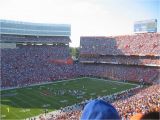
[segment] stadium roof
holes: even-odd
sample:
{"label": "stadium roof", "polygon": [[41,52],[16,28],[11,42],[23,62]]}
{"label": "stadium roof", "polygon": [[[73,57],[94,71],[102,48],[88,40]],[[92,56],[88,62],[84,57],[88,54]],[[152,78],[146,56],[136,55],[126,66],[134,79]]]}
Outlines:
{"label": "stadium roof", "polygon": [[71,34],[71,25],[67,24],[52,24],[38,23],[22,22],[18,21],[6,20],[0,20],[0,34],[7,34],[22,35],[26,35],[43,36],[70,36]]}

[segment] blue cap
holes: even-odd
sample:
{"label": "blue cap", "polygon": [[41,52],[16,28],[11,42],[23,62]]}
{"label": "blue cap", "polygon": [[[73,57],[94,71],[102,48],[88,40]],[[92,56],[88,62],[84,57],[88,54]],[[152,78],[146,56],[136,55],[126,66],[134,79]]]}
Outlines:
{"label": "blue cap", "polygon": [[108,120],[113,119],[111,120],[115,119],[113,120],[117,119],[120,120],[119,114],[118,113],[114,107],[110,104],[102,100],[93,100],[91,101],[85,106],[83,111],[82,113],[81,120],[103,120],[101,119],[105,120],[103,119],[107,120],[106,119]]}

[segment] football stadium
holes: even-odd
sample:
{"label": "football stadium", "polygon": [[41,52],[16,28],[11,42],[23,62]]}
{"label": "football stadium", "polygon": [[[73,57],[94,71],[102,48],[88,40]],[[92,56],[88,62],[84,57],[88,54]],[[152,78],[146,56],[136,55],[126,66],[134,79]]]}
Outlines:
{"label": "football stadium", "polygon": [[132,35],[110,36],[80,36],[80,42],[78,62],[74,60],[69,50],[69,44],[71,41],[70,37],[71,33],[71,25],[67,24],[53,24],[37,23],[23,22],[8,20],[1,20],[1,99],[1,119],[7,120],[8,119],[47,120],[58,120],[63,119],[67,120],[74,119],[79,119],[82,113],[84,106],[91,100],[96,99],[100,99],[110,103],[116,108],[121,118],[128,119],[137,113],[146,113],[152,111],[160,111],[160,98],[158,97],[160,94],[159,74],[160,60],[160,47],[158,43],[160,39],[160,33],[156,32],[151,32],[137,33]]}
{"label": "football stadium", "polygon": [[160,6],[160,0],[0,0],[0,82],[0,120],[160,120]]}

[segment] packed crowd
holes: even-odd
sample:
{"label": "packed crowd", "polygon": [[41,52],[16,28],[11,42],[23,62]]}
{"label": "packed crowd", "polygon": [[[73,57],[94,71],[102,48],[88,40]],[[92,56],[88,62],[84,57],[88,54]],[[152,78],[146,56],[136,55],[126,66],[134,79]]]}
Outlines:
{"label": "packed crowd", "polygon": [[120,36],[108,37],[81,37],[81,39],[80,44],[81,44],[80,48],[80,52],[83,54],[93,54],[110,55],[143,55],[160,55],[159,50],[160,50],[160,46],[158,44],[160,38],[160,34],[158,33],[143,33],[145,34],[129,35]]}
{"label": "packed crowd", "polygon": [[82,66],[82,71],[86,71],[82,75],[87,75],[91,76],[102,77],[119,80],[139,81],[142,80],[146,82],[153,82],[153,80],[157,81],[158,79],[159,70],[158,66],[160,65],[159,57],[160,55],[158,51],[160,51],[160,46],[158,46],[158,42],[160,38],[160,34],[158,33],[146,33],[142,34],[132,35],[127,35],[111,37],[81,37],[80,45],[80,56],[79,60]]}
{"label": "packed crowd", "polygon": [[[160,84],[156,84],[158,85],[153,85],[147,88],[138,87],[135,89],[127,90],[123,92],[113,94],[113,95],[106,96],[97,98],[97,99],[101,99],[112,104],[117,110],[122,120],[126,120],[131,118],[132,117],[137,114],[145,114],[154,111],[160,112],[160,100],[159,96],[160,94],[160,90],[158,89],[160,86]],[[39,118],[41,120],[60,120],[58,119],[64,120],[68,120],[72,119],[77,120],[80,118],[84,107],[90,100],[86,100],[78,104],[72,105],[74,106],[69,106],[60,110],[56,113],[51,113],[46,116],[41,115]]]}
{"label": "packed crowd", "polygon": [[102,64],[78,64],[80,63],[70,65],[66,64],[56,64],[52,62],[49,62],[55,59],[64,59],[68,57],[69,55],[68,48],[64,47],[57,47],[35,46],[20,46],[20,48],[14,49],[2,49],[1,54],[2,57],[1,62],[1,71],[2,87],[6,88],[7,87],[19,87],[34,84],[34,83],[49,82],[54,80],[67,79],[82,76],[89,76],[102,77],[117,80],[122,80],[135,81],[139,82],[142,78],[144,82],[153,82],[157,80],[158,78],[158,68],[154,68],[137,66],[136,67],[132,66],[117,65],[111,64],[112,65]]}
{"label": "packed crowd", "polygon": [[128,98],[127,98],[117,101],[116,100],[113,104],[117,109],[119,111],[120,117],[121,115],[123,119],[125,119],[129,118],[137,113],[141,113],[143,114],[147,113],[151,111],[155,111],[160,112],[160,96],[159,98],[160,92],[160,88],[159,90],[160,85],[154,85],[152,86],[147,88],[143,90],[143,89],[141,90],[135,95]]}
{"label": "packed crowd", "polygon": [[80,57],[80,61],[93,61],[96,63],[100,63],[104,62],[112,64],[113,62],[116,64],[125,64],[138,65],[142,65],[146,64],[146,65],[150,64],[150,65],[154,64],[155,65],[159,65],[159,55],[160,47],[158,44],[158,42],[160,38],[160,34],[158,33],[145,33],[147,34],[129,35],[120,36],[112,37],[81,37]]}
{"label": "packed crowd", "polygon": [[142,80],[147,83],[159,82],[158,81],[159,69],[157,68],[155,68],[136,66],[137,67],[133,66],[117,65],[110,64],[112,65],[102,64],[93,64],[89,63],[91,64],[81,64],[81,70],[84,71],[80,74],[86,76],[102,77],[111,79],[116,80],[123,80],[139,82],[141,80]]}
{"label": "packed crowd", "polygon": [[71,65],[65,64],[61,65],[49,62],[56,59],[65,59],[70,56],[69,53],[69,48],[65,46],[36,46],[28,45],[26,46],[20,46],[15,49],[2,49],[1,52],[1,71],[2,87],[9,87],[20,86],[29,85],[34,83],[47,82],[54,80],[61,79],[65,79],[74,77],[77,74],[75,69],[76,69],[77,64]]}

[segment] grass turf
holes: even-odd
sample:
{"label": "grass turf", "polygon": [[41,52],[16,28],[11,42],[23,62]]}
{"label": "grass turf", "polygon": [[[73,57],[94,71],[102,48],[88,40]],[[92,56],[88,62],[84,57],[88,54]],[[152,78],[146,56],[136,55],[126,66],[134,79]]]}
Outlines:
{"label": "grass turf", "polygon": [[[117,82],[104,80],[100,79],[90,78],[76,78],[78,79],[71,80],[67,80],[44,85],[41,85],[23,88],[8,90],[1,91],[1,119],[23,119],[38,115],[42,113],[44,113],[44,109],[48,109],[50,111],[48,112],[53,111],[72,104],[78,103],[86,99],[95,98],[99,96],[104,96],[112,94],[121,91],[135,87],[136,87],[136,85]],[[76,95],[75,91],[77,91]]]}

